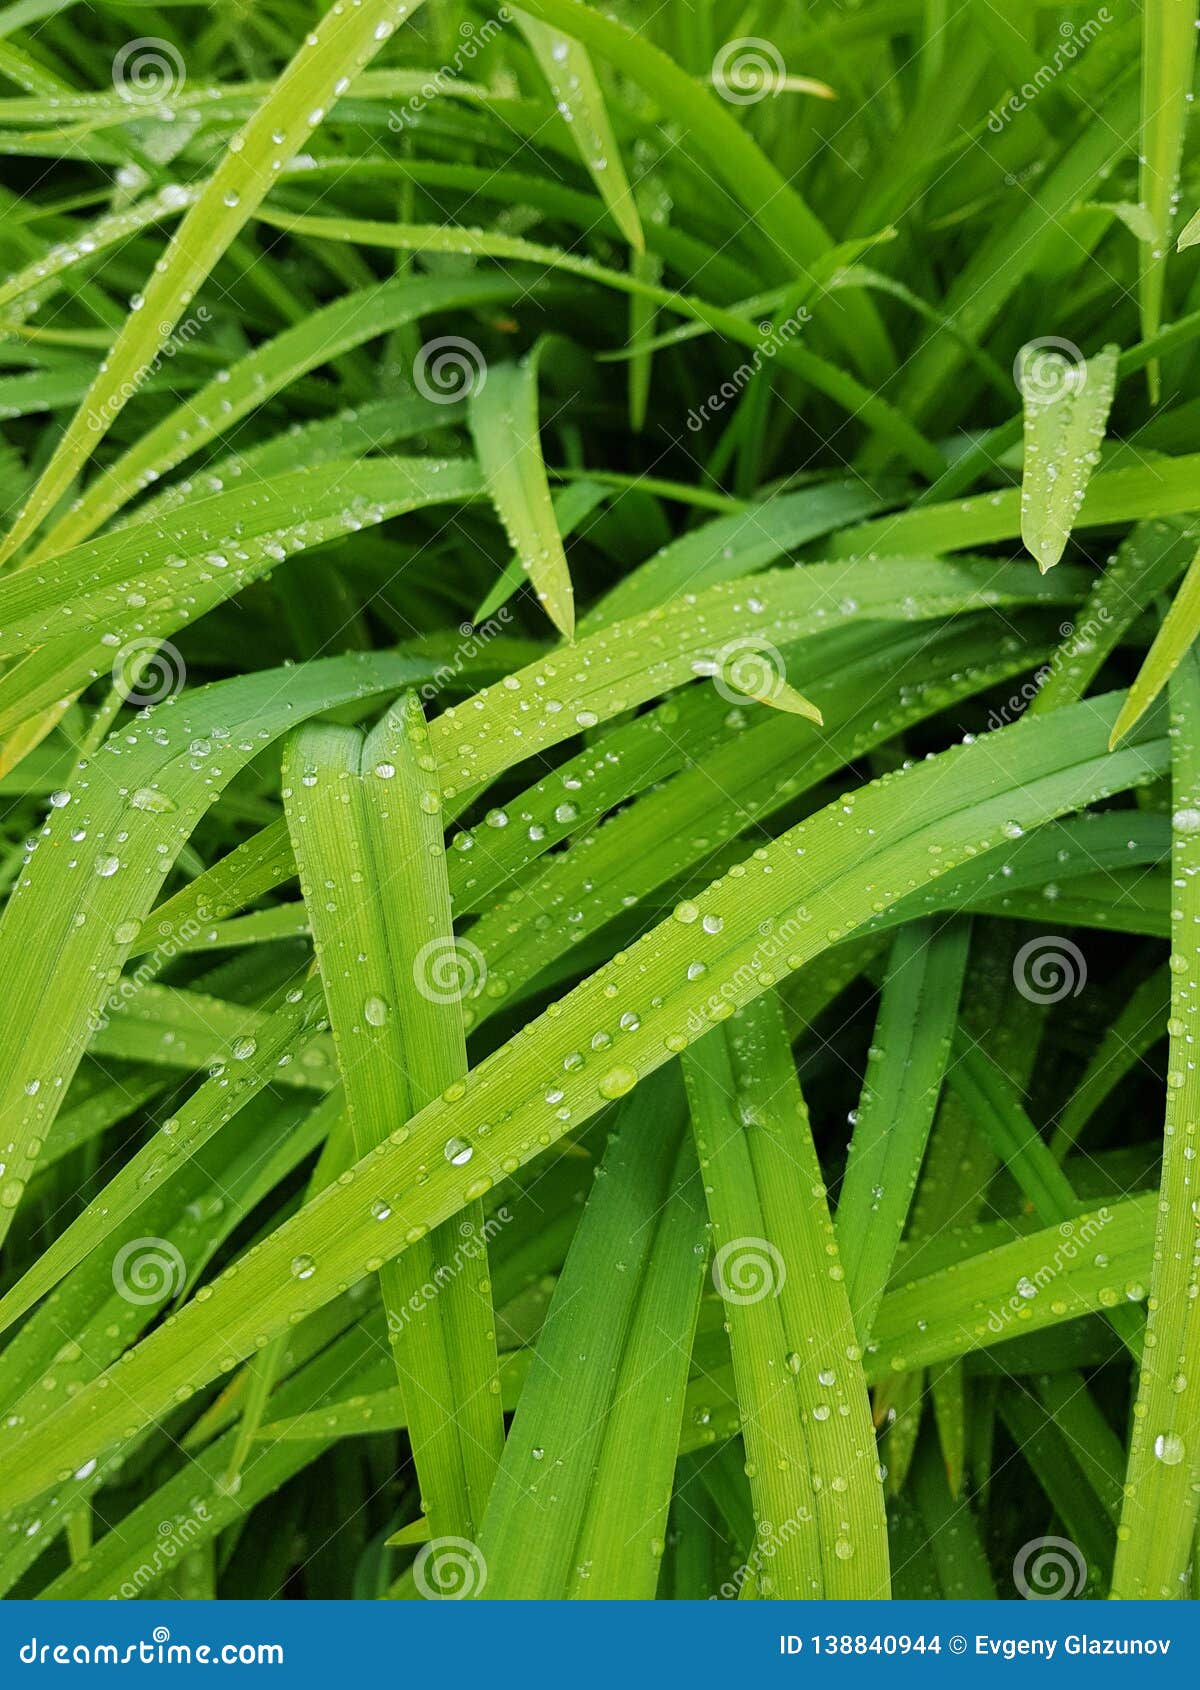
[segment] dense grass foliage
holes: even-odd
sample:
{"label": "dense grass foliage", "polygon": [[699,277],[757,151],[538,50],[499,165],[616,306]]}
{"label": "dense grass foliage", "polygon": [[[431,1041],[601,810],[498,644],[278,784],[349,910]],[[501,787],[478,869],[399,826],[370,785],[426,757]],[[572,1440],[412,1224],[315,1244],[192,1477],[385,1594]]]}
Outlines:
{"label": "dense grass foliage", "polygon": [[1194,1596],[1200,1480],[1200,1185],[1196,1174],[1200,941],[1200,394],[1192,0],[1051,4],[588,0],[139,3],[20,0],[0,6],[0,149],[6,157],[0,298],[0,818],[0,1588],[13,1597],[656,1598]]}

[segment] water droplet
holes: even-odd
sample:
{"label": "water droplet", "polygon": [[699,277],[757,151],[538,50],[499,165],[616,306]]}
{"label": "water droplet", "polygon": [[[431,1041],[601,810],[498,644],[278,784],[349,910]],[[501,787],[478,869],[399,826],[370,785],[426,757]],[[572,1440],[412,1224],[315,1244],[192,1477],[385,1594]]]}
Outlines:
{"label": "water droplet", "polygon": [[606,1073],[599,1083],[598,1088],[599,1094],[606,1099],[614,1100],[624,1096],[636,1086],[638,1079],[637,1071],[626,1064],[617,1064]]}
{"label": "water droplet", "polygon": [[1178,1466],[1183,1460],[1186,1452],[1184,1441],[1177,1433],[1160,1433],[1155,1439],[1153,1447],[1155,1456],[1167,1466]]}

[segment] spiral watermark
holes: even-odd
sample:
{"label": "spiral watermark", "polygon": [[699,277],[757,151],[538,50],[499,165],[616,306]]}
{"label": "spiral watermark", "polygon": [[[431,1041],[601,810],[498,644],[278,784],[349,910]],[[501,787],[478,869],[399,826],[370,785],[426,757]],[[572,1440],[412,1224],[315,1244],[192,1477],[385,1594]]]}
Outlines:
{"label": "spiral watermark", "polygon": [[1014,381],[1024,400],[1031,405],[1049,405],[1067,396],[1082,392],[1087,383],[1087,364],[1081,349],[1071,341],[1055,336],[1043,336],[1022,346],[1013,363]]}
{"label": "spiral watermark", "polygon": [[143,1237],[129,1241],[117,1251],[112,1263],[112,1281],[117,1293],[128,1303],[143,1306],[154,1304],[177,1295],[186,1281],[186,1267],[181,1252],[168,1240],[157,1237]]}
{"label": "spiral watermark", "polygon": [[155,105],[181,91],[186,80],[184,59],[178,48],[164,38],[143,37],[124,43],[112,60],[112,81],[116,93],[126,103],[141,105]]}
{"label": "spiral watermark", "polygon": [[713,1285],[724,1301],[740,1305],[755,1304],[769,1296],[778,1297],[786,1280],[786,1267],[779,1249],[767,1239],[743,1237],[727,1242],[716,1251],[712,1266]]}
{"label": "spiral watermark", "polygon": [[697,672],[710,676],[717,692],[730,703],[741,704],[748,698],[769,703],[778,693],[786,681],[786,667],[781,651],[759,635],[747,635],[727,642],[717,650],[711,659],[701,660],[696,666]]}
{"label": "spiral watermark", "polygon": [[145,637],[126,642],[116,653],[112,668],[112,684],[123,697],[125,704],[135,709],[146,708],[161,703],[174,696],[183,688],[186,680],[186,665],[177,648],[169,641]]}
{"label": "spiral watermark", "polygon": [[432,403],[447,404],[457,403],[481,391],[487,381],[487,364],[481,349],[473,342],[461,336],[444,336],[426,343],[419,350],[413,366],[413,382],[419,393]]}
{"label": "spiral watermark", "polygon": [[762,38],[744,37],[725,43],[716,54],[711,69],[711,81],[718,94],[729,103],[742,105],[756,103],[779,90],[786,78],[786,64],[778,48],[771,42]]}
{"label": "spiral watermark", "polygon": [[1044,1005],[1058,1003],[1069,996],[1078,997],[1087,982],[1087,965],[1083,953],[1073,942],[1059,935],[1040,935],[1026,942],[1017,952],[1013,960],[1012,977],[1017,990],[1027,1001]]}
{"label": "spiral watermark", "polygon": [[482,951],[469,940],[447,936],[431,939],[419,949],[413,961],[412,976],[418,990],[428,1001],[445,1004],[477,996],[482,990],[487,977],[487,965]]}
{"label": "spiral watermark", "polygon": [[422,1547],[414,1562],[413,1573],[416,1589],[424,1599],[441,1600],[457,1600],[479,1596],[487,1582],[487,1564],[478,1546],[468,1539],[459,1537],[444,1537],[431,1540]]}
{"label": "spiral watermark", "polygon": [[1031,1540],[1021,1547],[1013,1561],[1013,1578],[1015,1586],[1023,1598],[1031,1600],[1059,1600],[1072,1598],[1081,1594],[1087,1584],[1088,1566],[1082,1552],[1071,1540],[1054,1535]]}

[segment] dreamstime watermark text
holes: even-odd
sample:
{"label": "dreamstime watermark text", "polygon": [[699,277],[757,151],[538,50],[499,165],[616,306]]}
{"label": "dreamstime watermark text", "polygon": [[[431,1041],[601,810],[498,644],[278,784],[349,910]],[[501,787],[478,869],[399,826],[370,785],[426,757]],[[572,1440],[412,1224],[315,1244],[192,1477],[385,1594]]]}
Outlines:
{"label": "dreamstime watermark text", "polygon": [[1013,118],[1023,111],[1050,86],[1113,20],[1112,13],[1103,5],[1092,18],[1077,26],[1067,21],[1060,25],[1060,40],[1054,51],[1038,68],[1035,73],[988,115],[987,126],[992,133],[999,134]]}

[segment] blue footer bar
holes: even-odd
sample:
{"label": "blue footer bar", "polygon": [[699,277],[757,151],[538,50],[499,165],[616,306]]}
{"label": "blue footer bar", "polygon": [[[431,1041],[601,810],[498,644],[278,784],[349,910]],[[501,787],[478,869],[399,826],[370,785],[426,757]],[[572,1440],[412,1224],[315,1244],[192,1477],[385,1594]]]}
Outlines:
{"label": "blue footer bar", "polygon": [[196,1674],[262,1675],[278,1686],[329,1685],[333,1676],[380,1667],[391,1685],[437,1667],[477,1674],[491,1687],[610,1681],[615,1670],[641,1683],[656,1666],[709,1678],[725,1671],[799,1685],[878,1682],[882,1668],[898,1679],[972,1684],[981,1677],[1013,1681],[1025,1669],[1062,1678],[1114,1679],[1135,1672],[1160,1685],[1195,1684],[1200,1624],[1196,1603],[1119,1603],[1090,1601],[825,1603],[508,1603],[438,1600],[400,1603],[251,1602],[131,1604],[28,1602],[0,1603],[0,1685],[70,1680],[195,1678]]}

